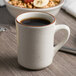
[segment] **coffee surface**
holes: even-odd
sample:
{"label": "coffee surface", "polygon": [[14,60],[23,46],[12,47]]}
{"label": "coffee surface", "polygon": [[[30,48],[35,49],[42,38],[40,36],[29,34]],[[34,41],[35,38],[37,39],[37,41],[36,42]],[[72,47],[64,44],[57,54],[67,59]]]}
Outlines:
{"label": "coffee surface", "polygon": [[38,18],[28,18],[30,19],[25,19],[21,21],[21,24],[33,26],[42,26],[49,25],[51,22],[49,20]]}

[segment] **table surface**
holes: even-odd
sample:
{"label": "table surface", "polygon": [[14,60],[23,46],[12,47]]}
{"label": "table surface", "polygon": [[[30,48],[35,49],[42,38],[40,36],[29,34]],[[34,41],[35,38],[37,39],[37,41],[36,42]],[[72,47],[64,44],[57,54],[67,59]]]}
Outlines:
{"label": "table surface", "polygon": [[[59,51],[54,58],[53,62],[48,68],[38,71],[31,71],[23,68],[19,66],[18,62],[17,61],[17,51],[16,36],[16,29],[14,21],[14,19],[9,13],[5,7],[4,8],[0,8],[0,27],[4,27],[7,28],[6,32],[1,32],[0,35],[0,76],[76,76],[76,53],[74,53]],[[63,10],[61,10],[59,14],[58,14],[56,18],[57,20],[57,24],[65,24],[69,26],[71,30],[71,36],[69,40],[69,41],[64,45],[72,48],[76,48],[76,18],[73,17],[67,13]],[[60,31],[62,32],[58,32],[55,37],[55,43],[58,43],[65,35],[65,33],[62,33],[65,31]]]}

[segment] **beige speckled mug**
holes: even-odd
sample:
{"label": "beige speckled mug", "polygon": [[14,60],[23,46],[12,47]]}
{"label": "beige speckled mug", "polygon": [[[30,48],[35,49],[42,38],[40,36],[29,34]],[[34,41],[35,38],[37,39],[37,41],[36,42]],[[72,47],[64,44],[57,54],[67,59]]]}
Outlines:
{"label": "beige speckled mug", "polygon": [[[16,18],[16,23],[17,35],[18,51],[18,60],[19,64],[26,68],[35,70],[42,69],[50,65],[51,64],[56,53],[67,41],[68,40],[70,35],[70,31],[69,27],[63,24],[57,25],[55,25],[56,21],[54,17],[50,14],[45,13],[41,12],[27,12],[29,13],[24,13],[20,15]],[[25,26],[20,23],[21,20],[29,18],[33,18],[31,17],[36,18],[41,18],[46,19],[52,22],[51,24],[43,26],[31,26],[25,25]],[[54,47],[54,36],[57,31],[62,30],[60,29],[66,30],[66,34],[67,34],[64,39],[64,40]]]}

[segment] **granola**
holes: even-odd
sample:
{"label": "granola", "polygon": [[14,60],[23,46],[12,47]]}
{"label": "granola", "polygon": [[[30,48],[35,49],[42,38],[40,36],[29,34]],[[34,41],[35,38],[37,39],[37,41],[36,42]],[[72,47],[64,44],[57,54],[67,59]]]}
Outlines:
{"label": "granola", "polygon": [[14,0],[9,0],[8,3],[15,6],[23,8],[29,8],[33,9],[40,8],[46,8],[53,7],[57,6],[60,2],[60,0],[49,0],[48,4],[42,7],[38,7],[34,6],[33,1],[35,0],[29,0],[30,1],[32,2],[28,2],[28,0]]}

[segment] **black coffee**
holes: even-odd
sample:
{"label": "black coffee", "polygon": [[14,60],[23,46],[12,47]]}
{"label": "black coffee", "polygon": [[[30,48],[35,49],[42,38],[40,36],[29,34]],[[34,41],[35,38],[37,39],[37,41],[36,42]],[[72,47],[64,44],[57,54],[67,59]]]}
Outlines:
{"label": "black coffee", "polygon": [[49,20],[38,18],[28,18],[30,19],[25,19],[20,22],[25,25],[38,26],[43,26],[47,25],[51,23]]}

